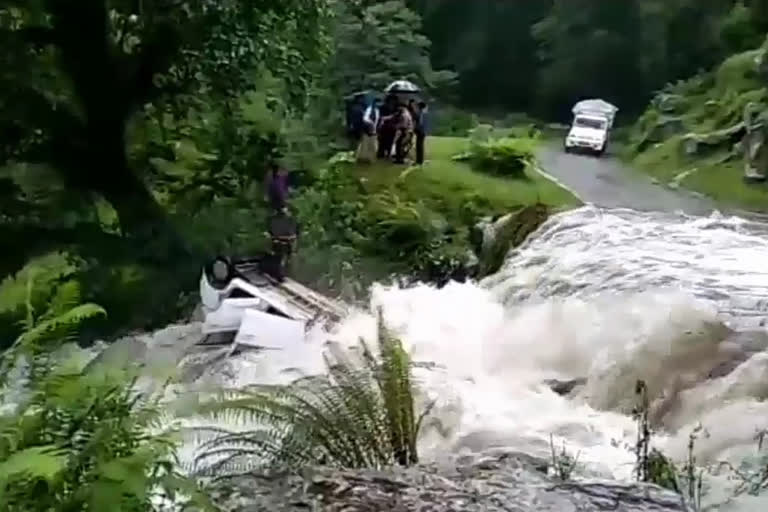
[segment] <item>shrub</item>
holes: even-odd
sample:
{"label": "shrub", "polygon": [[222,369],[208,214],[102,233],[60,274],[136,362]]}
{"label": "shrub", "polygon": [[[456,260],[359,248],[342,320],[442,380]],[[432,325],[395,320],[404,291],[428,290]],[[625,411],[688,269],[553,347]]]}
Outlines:
{"label": "shrub", "polygon": [[329,374],[300,380],[288,386],[259,386],[246,390],[226,393],[204,404],[201,410],[209,418],[242,424],[248,422],[250,429],[243,431],[196,428],[202,442],[194,464],[193,472],[207,474],[215,472],[217,476],[278,468],[295,470],[307,464],[323,464],[347,468],[381,468],[396,464],[408,466],[418,462],[417,439],[423,418],[430,412],[430,405],[418,416],[415,407],[415,391],[409,357],[399,340],[391,336],[383,326],[379,313],[378,357],[361,341],[362,361],[354,361],[337,349],[325,358]]}
{"label": "shrub", "polygon": [[468,160],[474,169],[493,175],[518,179],[523,179],[527,177],[525,173],[526,168],[535,161],[535,151],[537,143],[536,139],[528,138],[509,138],[489,138],[485,140],[473,138],[469,153],[457,156],[456,159]]}

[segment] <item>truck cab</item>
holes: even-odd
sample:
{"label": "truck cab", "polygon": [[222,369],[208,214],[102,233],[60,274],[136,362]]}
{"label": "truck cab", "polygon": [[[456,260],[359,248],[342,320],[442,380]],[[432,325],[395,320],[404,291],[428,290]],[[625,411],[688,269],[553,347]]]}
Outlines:
{"label": "truck cab", "polygon": [[610,133],[618,108],[602,99],[588,99],[576,103],[572,109],[573,119],[571,127],[565,139],[564,146],[567,153],[578,151],[586,151],[601,156],[606,150]]}
{"label": "truck cab", "polygon": [[606,149],[608,138],[609,123],[608,119],[597,114],[580,114],[575,117],[565,142],[565,148],[566,152],[572,152],[576,150],[583,150],[591,152],[598,155],[602,155]]}

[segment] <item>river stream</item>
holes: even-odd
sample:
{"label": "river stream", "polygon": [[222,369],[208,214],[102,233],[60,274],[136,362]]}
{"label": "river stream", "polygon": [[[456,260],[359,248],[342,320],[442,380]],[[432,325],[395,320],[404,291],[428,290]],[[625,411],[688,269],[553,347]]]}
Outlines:
{"label": "river stream", "polygon": [[[579,455],[580,476],[632,479],[637,426],[630,413],[636,403],[635,386],[639,378],[647,382],[655,434],[653,443],[677,461],[685,460],[689,435],[700,423],[703,428],[694,447],[698,465],[712,467],[725,460],[734,465],[757,453],[756,432],[768,426],[768,348],[768,336],[764,326],[768,304],[768,225],[736,217],[699,217],[587,206],[550,218],[525,244],[511,253],[501,271],[479,283],[451,284],[441,289],[425,285],[406,288],[378,286],[372,290],[371,306],[382,306],[385,323],[400,336],[416,361],[436,363],[434,368],[415,370],[422,390],[438,403],[420,441],[423,459],[464,450],[475,451],[501,446],[549,458],[551,436],[558,447]],[[206,366],[194,380],[217,386],[289,381],[300,375],[323,371],[322,353],[329,334],[317,331],[307,344],[284,351],[243,354]],[[367,311],[358,311],[337,326],[329,337],[343,346],[355,347],[361,337],[374,342],[375,318]],[[731,494],[736,483],[727,472],[713,470],[706,478],[706,503],[721,503]],[[570,380],[584,377],[587,382],[565,397],[554,392],[543,382],[548,379]],[[720,510],[765,510],[766,499],[742,496]]]}

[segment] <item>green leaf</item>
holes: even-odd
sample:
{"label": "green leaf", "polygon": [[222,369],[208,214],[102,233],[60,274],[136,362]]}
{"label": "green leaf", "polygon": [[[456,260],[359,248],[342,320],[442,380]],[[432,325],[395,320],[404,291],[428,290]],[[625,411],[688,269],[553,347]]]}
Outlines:
{"label": "green leaf", "polygon": [[13,479],[26,478],[34,480],[41,479],[50,482],[54,481],[61,472],[65,470],[67,462],[67,452],[53,445],[46,445],[27,448],[12,454],[4,461],[0,462],[0,485],[4,486]]}

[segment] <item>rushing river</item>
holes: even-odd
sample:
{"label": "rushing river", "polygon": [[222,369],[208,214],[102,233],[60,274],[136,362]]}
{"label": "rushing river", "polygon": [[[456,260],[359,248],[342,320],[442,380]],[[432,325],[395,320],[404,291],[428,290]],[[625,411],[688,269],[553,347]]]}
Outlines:
{"label": "rushing river", "polygon": [[[757,452],[755,433],[768,425],[768,403],[762,401],[768,394],[768,337],[763,326],[768,307],[768,225],[733,217],[701,217],[585,207],[552,217],[536,234],[509,256],[501,272],[479,283],[452,284],[440,290],[425,285],[404,289],[383,286],[373,289],[371,303],[382,306],[386,324],[400,335],[416,361],[436,362],[437,369],[415,371],[422,387],[438,403],[422,439],[422,454],[427,458],[449,452],[504,446],[548,458],[550,437],[579,457],[582,475],[632,479],[636,425],[629,414],[636,400],[634,388],[638,378],[648,382],[653,421],[659,431],[653,443],[679,462],[684,460],[689,435],[699,422],[705,428],[695,446],[699,465],[728,461],[736,463]],[[213,379],[217,385],[240,385],[257,382],[285,382],[303,374],[322,371],[323,333],[317,333],[310,343],[285,352],[246,353],[209,368],[202,380]],[[355,347],[360,337],[374,339],[375,321],[369,313],[359,312],[346,319],[331,335],[340,344]],[[554,378],[562,380],[586,378],[586,384],[563,398],[542,382]],[[712,487],[705,501],[723,501],[730,485],[724,474],[707,478]],[[766,502],[743,497],[723,510],[766,510]]]}

